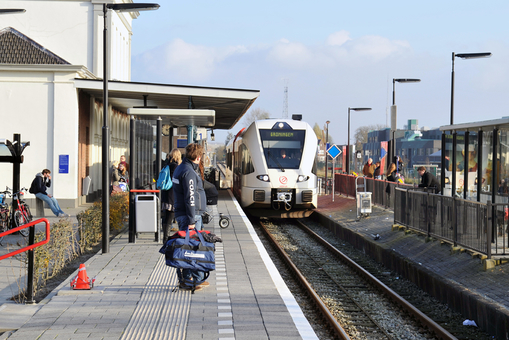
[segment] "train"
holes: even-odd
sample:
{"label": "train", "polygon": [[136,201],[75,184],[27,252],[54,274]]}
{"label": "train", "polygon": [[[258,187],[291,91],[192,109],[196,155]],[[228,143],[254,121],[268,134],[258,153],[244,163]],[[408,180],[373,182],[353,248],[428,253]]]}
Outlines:
{"label": "train", "polygon": [[302,120],[302,115],[293,115],[291,119],[271,119],[257,120],[247,127],[239,131],[226,147],[226,166],[232,173],[232,191],[242,207],[260,212],[276,211],[287,212],[302,210],[310,210],[317,207],[318,182],[317,171],[317,151],[318,139],[311,126]]}

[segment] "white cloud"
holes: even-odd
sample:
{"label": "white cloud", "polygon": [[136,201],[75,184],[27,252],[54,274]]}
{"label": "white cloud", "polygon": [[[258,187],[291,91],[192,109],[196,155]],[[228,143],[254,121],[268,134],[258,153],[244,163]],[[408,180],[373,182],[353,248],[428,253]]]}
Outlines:
{"label": "white cloud", "polygon": [[347,31],[343,30],[330,34],[326,41],[327,45],[334,46],[340,46],[347,42],[348,41],[352,40],[349,35],[351,34]]}
{"label": "white cloud", "polygon": [[304,67],[313,60],[313,54],[304,44],[291,42],[285,39],[281,39],[279,42],[267,51],[267,60],[274,63],[278,64],[282,64],[290,68],[297,68]]}
{"label": "white cloud", "polygon": [[225,48],[217,48],[191,44],[179,39],[175,39],[174,41],[144,54],[141,59],[148,71],[159,75],[163,70],[168,72],[168,78],[187,79],[187,82],[192,81],[202,81],[210,78],[215,71],[218,65],[228,58],[234,55],[248,53],[248,49],[243,46],[229,46]]}

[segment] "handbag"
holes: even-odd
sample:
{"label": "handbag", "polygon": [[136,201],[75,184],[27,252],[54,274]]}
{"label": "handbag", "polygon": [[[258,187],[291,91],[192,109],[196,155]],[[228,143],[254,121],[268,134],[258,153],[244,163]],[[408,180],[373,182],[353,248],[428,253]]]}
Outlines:
{"label": "handbag", "polygon": [[181,269],[186,269],[197,270],[207,272],[215,270],[215,247],[214,243],[206,242],[200,232],[196,233],[198,240],[194,236],[191,239],[189,229],[186,232],[185,238],[170,238],[166,243],[159,251],[161,253],[165,255],[166,265],[169,266]]}

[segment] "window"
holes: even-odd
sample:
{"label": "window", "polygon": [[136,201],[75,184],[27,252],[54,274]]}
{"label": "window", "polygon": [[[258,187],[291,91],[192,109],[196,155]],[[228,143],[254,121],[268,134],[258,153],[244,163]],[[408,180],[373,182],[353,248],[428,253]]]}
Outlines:
{"label": "window", "polygon": [[293,169],[299,169],[303,151],[306,130],[276,130],[262,129],[260,131],[260,135],[265,158],[268,168]]}

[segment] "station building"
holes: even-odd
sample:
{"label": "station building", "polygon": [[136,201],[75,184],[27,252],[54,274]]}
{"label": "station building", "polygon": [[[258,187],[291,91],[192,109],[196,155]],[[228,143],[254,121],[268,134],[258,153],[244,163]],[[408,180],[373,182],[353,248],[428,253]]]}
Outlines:
{"label": "station building", "polygon": [[[62,207],[75,207],[83,202],[101,196],[101,173],[103,106],[103,3],[96,0],[71,1],[43,0],[11,1],[2,1],[2,8],[24,8],[26,13],[1,15],[0,31],[0,138],[12,140],[14,134],[21,134],[22,141],[30,141],[30,145],[23,151],[24,161],[21,166],[21,187],[29,187],[35,174],[46,168],[52,171],[52,186],[49,190],[58,200]],[[109,103],[107,113],[109,117],[110,139],[109,157],[112,162],[125,155],[129,161],[130,117],[127,110],[134,107],[156,107],[160,109],[190,109],[189,117],[164,121],[173,128],[193,126],[192,110],[206,109],[215,111],[215,118],[210,129],[230,129],[250,107],[259,94],[257,90],[234,89],[131,82],[131,52],[132,22],[141,12],[117,12],[109,10],[108,15],[108,58],[109,82]],[[141,185],[149,183],[154,176],[154,120],[136,117],[138,127],[136,136],[140,163],[137,173],[144,175]],[[0,162],[0,188],[12,187],[13,165]],[[130,3],[130,0],[110,2]],[[170,148],[173,144],[168,140],[166,144]],[[33,195],[27,195],[29,202]]]}

